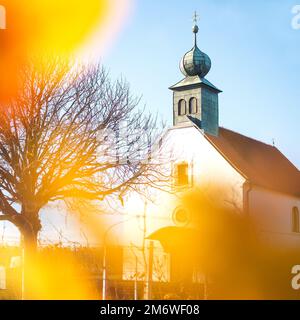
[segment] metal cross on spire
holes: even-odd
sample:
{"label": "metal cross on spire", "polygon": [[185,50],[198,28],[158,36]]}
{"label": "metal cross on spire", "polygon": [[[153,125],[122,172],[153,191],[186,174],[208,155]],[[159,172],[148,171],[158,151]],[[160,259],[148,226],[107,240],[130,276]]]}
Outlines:
{"label": "metal cross on spire", "polygon": [[195,10],[193,17],[194,27],[193,25],[194,41],[196,47],[197,45],[197,34],[199,30],[198,26],[197,25],[199,15],[198,15],[196,11]]}
{"label": "metal cross on spire", "polygon": [[197,13],[197,11],[195,11],[193,17],[193,21],[195,25],[197,24],[199,16]]}

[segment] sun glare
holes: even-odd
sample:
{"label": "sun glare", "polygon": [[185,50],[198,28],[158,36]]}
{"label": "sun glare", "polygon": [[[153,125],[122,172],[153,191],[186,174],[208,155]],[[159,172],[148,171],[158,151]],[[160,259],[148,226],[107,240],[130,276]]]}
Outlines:
{"label": "sun glare", "polygon": [[29,61],[34,62],[38,56],[45,55],[59,56],[65,59],[74,58],[80,51],[87,52],[83,49],[88,45],[89,55],[95,51],[99,59],[107,44],[111,43],[123,24],[127,16],[129,5],[133,2],[130,0],[115,1],[103,0],[88,0],[84,1],[76,0],[46,0],[42,1],[34,0],[23,1],[17,0],[4,0],[2,4],[6,11],[6,29],[0,31],[0,65],[1,75],[0,82],[0,99],[9,97],[16,91],[17,85],[17,72],[22,64]]}

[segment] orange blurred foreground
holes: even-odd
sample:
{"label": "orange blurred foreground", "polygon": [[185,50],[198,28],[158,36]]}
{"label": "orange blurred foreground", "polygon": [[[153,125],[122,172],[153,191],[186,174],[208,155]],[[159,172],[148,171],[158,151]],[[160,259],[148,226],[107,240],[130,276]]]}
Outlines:
{"label": "orange blurred foreground", "polygon": [[48,247],[40,251],[35,261],[27,261],[28,267],[27,276],[30,280],[26,282],[26,293],[24,299],[43,300],[90,300],[99,299],[99,293],[97,293],[97,283],[95,280],[91,281],[91,273],[84,266],[85,261],[82,255],[78,254],[78,258],[70,249],[56,248],[52,248]]}
{"label": "orange blurred foreground", "polygon": [[17,72],[21,64],[26,63],[27,59],[34,60],[37,56],[44,55],[52,55],[66,58],[84,42],[96,28],[104,28],[105,22],[112,8],[110,0],[88,0],[84,1],[76,0],[8,0],[2,0],[1,5],[6,9],[6,29],[0,29],[0,99],[8,98],[16,91],[17,85]]}

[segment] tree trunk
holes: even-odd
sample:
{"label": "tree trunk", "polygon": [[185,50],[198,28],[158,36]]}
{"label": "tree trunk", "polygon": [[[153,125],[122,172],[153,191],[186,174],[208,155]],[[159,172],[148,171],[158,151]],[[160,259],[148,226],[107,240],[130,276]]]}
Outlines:
{"label": "tree trunk", "polygon": [[22,211],[15,223],[18,227],[22,236],[22,284],[21,293],[22,299],[28,300],[35,299],[38,293],[37,293],[34,285],[37,272],[38,272],[37,242],[38,238],[38,234],[41,229],[41,222],[39,216],[39,210],[37,209],[27,208],[23,205]]}
{"label": "tree trunk", "polygon": [[37,292],[35,292],[34,282],[35,272],[38,268],[37,249],[37,245],[38,231],[31,229],[30,231],[28,230],[22,232],[23,243],[22,258],[22,299],[29,300],[37,298]]}

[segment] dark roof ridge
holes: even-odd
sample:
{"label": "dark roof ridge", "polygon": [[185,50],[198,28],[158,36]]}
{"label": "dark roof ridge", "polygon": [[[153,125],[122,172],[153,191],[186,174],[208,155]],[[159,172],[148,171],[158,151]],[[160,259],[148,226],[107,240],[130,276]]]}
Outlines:
{"label": "dark roof ridge", "polygon": [[276,147],[258,140],[248,137],[244,135],[222,127],[219,127],[219,136],[215,136],[205,133],[204,135],[214,146],[235,168],[252,182],[257,185],[270,189],[293,195],[300,196],[300,172],[296,166]]}
{"label": "dark roof ridge", "polygon": [[243,137],[254,141],[265,145],[276,149],[279,150],[277,147],[270,144],[266,142],[259,140],[255,138],[253,138],[237,131],[229,129],[225,127],[221,126],[218,127],[223,129],[239,135]]}
{"label": "dark roof ridge", "polygon": [[229,131],[235,134],[237,134],[243,137],[248,139],[262,144],[275,149],[287,160],[294,166],[294,168],[298,170],[300,174],[300,171],[296,165],[290,160],[289,160],[283,152],[278,148],[274,145],[269,144],[260,140],[247,136],[244,134],[238,132],[234,130],[232,130],[221,126],[218,128],[221,128],[225,130]]}

